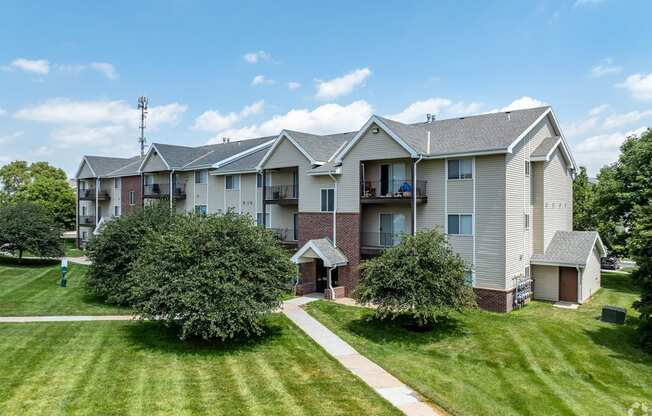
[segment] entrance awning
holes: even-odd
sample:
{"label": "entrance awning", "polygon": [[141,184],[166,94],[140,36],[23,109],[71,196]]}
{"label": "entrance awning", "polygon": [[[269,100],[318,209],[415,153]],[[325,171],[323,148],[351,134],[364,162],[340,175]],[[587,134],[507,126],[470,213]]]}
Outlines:
{"label": "entrance awning", "polygon": [[329,239],[323,238],[310,240],[293,255],[291,259],[295,264],[299,264],[311,262],[317,259],[321,259],[323,262],[325,267],[333,267],[342,266],[348,264],[348,259]]}

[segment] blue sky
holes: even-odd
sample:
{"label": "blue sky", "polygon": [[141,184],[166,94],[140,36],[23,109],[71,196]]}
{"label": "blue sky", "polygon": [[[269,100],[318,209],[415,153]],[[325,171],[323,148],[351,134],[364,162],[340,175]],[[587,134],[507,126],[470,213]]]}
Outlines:
{"label": "blue sky", "polygon": [[138,153],[136,97],[148,95],[151,108],[147,134],[149,141],[197,146],[226,137],[242,138],[276,134],[283,128],[325,133],[358,129],[372,113],[393,117],[406,122],[421,121],[429,111],[443,118],[544,103],[552,105],[578,160],[592,172],[617,158],[619,145],[627,133],[652,125],[652,27],[647,19],[652,13],[652,1],[571,0],[567,1],[335,2],[225,2],[172,1],[164,2],[56,2],[3,1],[0,22],[0,165],[15,159],[46,160],[73,174],[83,153],[126,157]]}

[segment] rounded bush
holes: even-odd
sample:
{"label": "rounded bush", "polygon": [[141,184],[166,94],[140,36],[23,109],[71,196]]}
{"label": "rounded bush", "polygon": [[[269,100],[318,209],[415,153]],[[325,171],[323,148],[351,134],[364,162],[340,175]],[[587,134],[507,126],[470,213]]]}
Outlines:
{"label": "rounded bush", "polygon": [[196,335],[205,339],[218,338],[223,340],[239,336],[259,335],[264,331],[263,315],[280,307],[282,299],[290,287],[295,270],[288,253],[284,250],[270,231],[254,225],[250,217],[229,212],[223,215],[181,215],[175,217],[170,227],[160,233],[149,233],[131,272],[131,279],[134,283],[135,310],[141,318],[158,319],[179,327],[181,339]]}

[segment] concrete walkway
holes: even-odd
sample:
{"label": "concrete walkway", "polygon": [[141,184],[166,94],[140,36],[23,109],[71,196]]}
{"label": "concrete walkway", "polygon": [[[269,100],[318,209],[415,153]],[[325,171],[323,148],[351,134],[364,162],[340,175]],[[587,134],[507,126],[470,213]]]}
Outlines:
{"label": "concrete walkway", "polygon": [[347,343],[316,320],[300,307],[321,297],[314,295],[300,297],[284,302],[282,312],[318,344],[351,372],[365,382],[384,398],[400,410],[406,415],[413,416],[432,416],[441,414],[423,401],[417,393],[376,364],[360,354]]}

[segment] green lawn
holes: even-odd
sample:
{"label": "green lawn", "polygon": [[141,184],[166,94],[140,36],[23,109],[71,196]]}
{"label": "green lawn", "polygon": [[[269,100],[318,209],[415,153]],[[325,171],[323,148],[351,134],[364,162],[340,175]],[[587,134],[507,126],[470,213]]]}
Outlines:
{"label": "green lawn", "polygon": [[85,252],[82,250],[76,247],[75,242],[72,240],[65,240],[64,242],[64,246],[65,256],[70,257],[80,257],[85,256]]}
{"label": "green lawn", "polygon": [[342,367],[282,315],[274,314],[268,318],[268,332],[264,337],[244,342],[233,342],[226,344],[179,341],[174,334],[156,322],[81,322],[22,324],[0,324],[0,415],[205,415],[396,415],[400,413]]}
{"label": "green lawn", "polygon": [[129,309],[109,306],[87,295],[84,290],[83,284],[85,277],[86,267],[81,265],[69,264],[68,281],[68,288],[59,288],[60,276],[59,266],[7,266],[0,264],[0,316],[51,315],[97,315],[130,314]]}
{"label": "green lawn", "polygon": [[[633,403],[642,402],[652,408],[652,357],[637,350],[632,342],[637,318],[630,305],[639,295],[626,274],[604,273],[602,290],[587,304],[575,311],[553,308],[550,303],[534,302],[522,310],[505,315],[478,311],[456,316],[451,321],[430,333],[407,332],[398,322],[384,325],[364,320],[370,313],[368,309],[343,306],[323,301],[312,303],[307,307],[310,313],[368,357],[431,400],[454,414],[485,415],[557,414],[624,415]],[[597,319],[603,303],[628,307],[628,320],[624,326],[603,323]]]}

